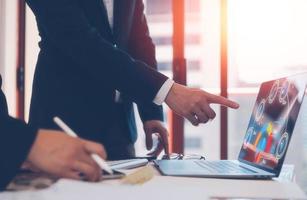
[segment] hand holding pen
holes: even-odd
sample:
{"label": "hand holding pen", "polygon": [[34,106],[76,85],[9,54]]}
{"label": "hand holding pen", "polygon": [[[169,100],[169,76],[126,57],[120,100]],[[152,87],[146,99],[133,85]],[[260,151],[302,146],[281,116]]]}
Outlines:
{"label": "hand holding pen", "polygon": [[[96,162],[101,169],[104,170],[110,174],[113,174],[113,170],[110,167],[99,155],[95,154],[91,154],[92,159]],[[76,133],[69,127],[58,117],[54,117],[54,122],[66,133],[72,137],[78,138],[76,137],[78,137]]]}

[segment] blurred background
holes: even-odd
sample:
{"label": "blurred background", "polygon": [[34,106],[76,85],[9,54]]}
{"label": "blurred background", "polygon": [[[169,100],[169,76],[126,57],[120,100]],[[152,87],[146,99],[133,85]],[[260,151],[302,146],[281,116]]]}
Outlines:
{"label": "blurred background", "polygon": [[[198,127],[193,127],[189,122],[174,118],[166,106],[164,110],[166,121],[174,137],[171,138],[173,149],[178,151],[205,155],[207,159],[236,159],[240,149],[260,83],[272,79],[307,71],[307,0],[176,0],[144,0],[146,14],[152,38],[156,46],[159,71],[170,77],[179,76],[178,82],[186,82],[187,86],[201,88],[213,93],[226,95],[230,98],[239,102],[241,106],[238,111],[226,110],[214,105],[213,107],[217,113],[217,118],[213,121]],[[34,16],[27,7],[24,14],[21,9],[19,0],[0,0],[0,71],[4,80],[4,90],[8,98],[11,115],[27,119],[31,94],[31,87],[37,56],[39,50],[37,44],[40,39],[38,35]],[[285,162],[295,164],[297,182],[307,193],[307,100],[302,106]],[[139,137],[136,147],[139,155],[146,154],[141,122],[138,118]],[[185,60],[187,64],[177,65],[184,70],[176,71],[175,60]],[[19,75],[24,73],[25,84],[20,87],[20,77],[15,72],[19,67]],[[24,108],[20,108],[20,104],[24,99]],[[20,51],[24,49],[24,58]],[[24,94],[19,92],[24,88]],[[24,109],[24,114],[19,110]]]}

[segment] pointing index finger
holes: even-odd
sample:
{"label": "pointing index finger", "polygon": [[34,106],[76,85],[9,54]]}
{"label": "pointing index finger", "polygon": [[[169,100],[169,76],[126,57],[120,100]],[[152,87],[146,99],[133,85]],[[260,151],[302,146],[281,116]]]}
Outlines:
{"label": "pointing index finger", "polygon": [[209,93],[208,98],[209,102],[211,103],[218,104],[228,107],[235,109],[238,109],[239,108],[239,104],[224,97],[216,95],[210,94]]}

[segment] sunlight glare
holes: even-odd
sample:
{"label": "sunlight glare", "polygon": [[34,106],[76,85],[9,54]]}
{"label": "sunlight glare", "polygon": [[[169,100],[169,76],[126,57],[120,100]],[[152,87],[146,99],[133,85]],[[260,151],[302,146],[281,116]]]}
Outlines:
{"label": "sunlight glare", "polygon": [[237,72],[238,79],[243,80],[247,83],[259,83],[259,81],[272,79],[274,77],[286,75],[291,70],[293,73],[293,67],[299,71],[307,66],[307,28],[306,24],[307,14],[307,1],[303,0],[230,0],[228,5],[229,31],[230,63]]}

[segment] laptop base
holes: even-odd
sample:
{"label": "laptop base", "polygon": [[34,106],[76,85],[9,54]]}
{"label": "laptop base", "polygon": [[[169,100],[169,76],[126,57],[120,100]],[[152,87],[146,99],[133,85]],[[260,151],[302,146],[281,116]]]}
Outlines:
{"label": "laptop base", "polygon": [[222,164],[230,163],[239,165],[243,167],[243,172],[238,171],[234,172],[225,169],[224,173],[221,169],[214,171],[210,170],[202,166],[195,160],[155,160],[154,163],[157,168],[161,173],[162,175],[169,176],[186,177],[209,178],[237,179],[271,179],[277,176],[276,175],[244,164],[238,161],[234,160],[230,160],[208,161],[202,161],[205,165],[214,163],[224,165]]}

